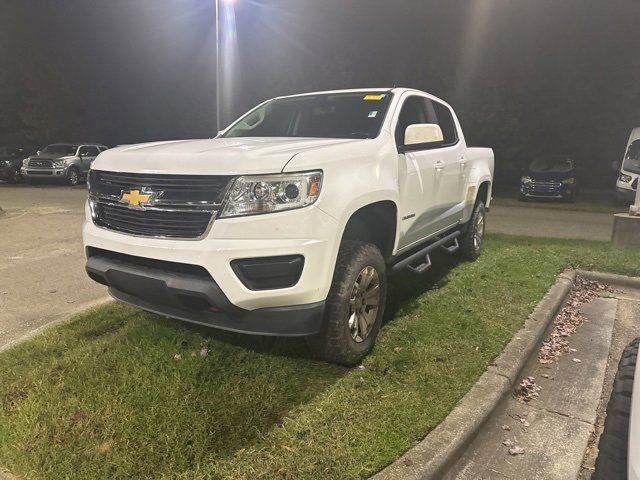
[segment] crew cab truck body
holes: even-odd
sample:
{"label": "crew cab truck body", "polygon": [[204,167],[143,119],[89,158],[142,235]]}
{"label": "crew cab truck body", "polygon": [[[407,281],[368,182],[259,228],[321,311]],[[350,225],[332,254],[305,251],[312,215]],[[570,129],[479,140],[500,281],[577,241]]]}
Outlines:
{"label": "crew cab truck body", "polygon": [[484,231],[484,213],[490,202],[494,152],[483,148],[468,148],[454,111],[443,101],[418,90],[392,89],[334,91],[279,98],[260,104],[214,139],[152,143],[115,148],[100,154],[92,166],[84,230],[88,275],[107,286],[113,297],[151,311],[192,322],[234,331],[266,335],[307,336],[316,353],[328,360],[349,365],[357,363],[373,346],[384,312],[388,272],[407,268],[419,274],[430,267],[429,251],[439,247],[474,260],[480,254]]}

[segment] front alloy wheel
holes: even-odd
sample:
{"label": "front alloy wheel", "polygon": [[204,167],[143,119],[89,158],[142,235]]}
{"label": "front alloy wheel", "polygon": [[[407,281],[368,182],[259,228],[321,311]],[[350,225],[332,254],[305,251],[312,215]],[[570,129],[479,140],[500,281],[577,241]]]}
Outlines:
{"label": "front alloy wheel", "polygon": [[376,320],[380,302],[380,281],[378,273],[373,267],[367,266],[359,274],[353,286],[349,308],[349,316],[348,323],[351,336],[356,343],[362,343],[370,334]]}
{"label": "front alloy wheel", "polygon": [[68,172],[67,179],[69,185],[71,186],[75,186],[79,184],[80,177],[79,176],[78,170],[74,168],[70,168]]}

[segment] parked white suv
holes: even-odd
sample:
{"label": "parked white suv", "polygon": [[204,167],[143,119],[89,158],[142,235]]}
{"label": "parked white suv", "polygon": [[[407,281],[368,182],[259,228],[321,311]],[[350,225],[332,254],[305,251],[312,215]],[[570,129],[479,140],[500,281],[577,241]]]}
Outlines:
{"label": "parked white suv", "polygon": [[84,232],[89,277],[108,286],[112,297],[153,312],[204,325],[253,334],[309,337],[311,346],[321,358],[347,365],[354,365],[371,350],[380,327],[385,305],[388,273],[405,269],[421,274],[430,267],[429,253],[438,247],[452,253],[459,249],[466,258],[477,259],[482,247],[485,213],[490,201],[494,152],[483,148],[468,148],[454,111],[444,102],[418,90],[394,89],[332,91],[276,98],[261,104],[227,128],[216,139],[150,143],[116,148],[101,153],[92,166]]}

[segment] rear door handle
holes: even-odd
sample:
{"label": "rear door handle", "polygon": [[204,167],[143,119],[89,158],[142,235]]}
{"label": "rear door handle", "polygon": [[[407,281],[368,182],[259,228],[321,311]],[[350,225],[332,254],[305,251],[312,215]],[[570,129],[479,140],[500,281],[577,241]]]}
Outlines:
{"label": "rear door handle", "polygon": [[440,160],[439,160],[435,162],[435,167],[436,171],[440,171],[444,169],[445,163],[444,161]]}
{"label": "rear door handle", "polygon": [[462,168],[464,168],[465,167],[467,163],[467,159],[465,157],[461,157],[459,161]]}

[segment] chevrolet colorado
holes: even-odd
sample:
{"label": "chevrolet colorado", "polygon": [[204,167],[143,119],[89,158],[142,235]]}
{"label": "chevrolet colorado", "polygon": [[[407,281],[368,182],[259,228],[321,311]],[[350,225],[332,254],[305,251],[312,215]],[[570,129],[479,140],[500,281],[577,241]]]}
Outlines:
{"label": "chevrolet colorado", "polygon": [[149,311],[195,323],[241,332],[266,335],[306,336],[318,357],[345,365],[356,365],[372,348],[381,325],[386,299],[388,273],[406,269],[420,275],[431,266],[430,253],[439,248],[474,260],[481,254],[486,212],[490,202],[494,160],[492,149],[468,147],[456,115],[448,104],[418,90],[395,88],[331,91],[276,98],[254,108],[213,139],[151,143],[114,148],[101,153],[91,167],[83,237],[86,250],[86,270],[92,279],[108,286],[111,296]]}

